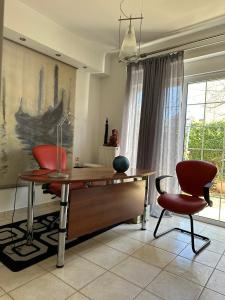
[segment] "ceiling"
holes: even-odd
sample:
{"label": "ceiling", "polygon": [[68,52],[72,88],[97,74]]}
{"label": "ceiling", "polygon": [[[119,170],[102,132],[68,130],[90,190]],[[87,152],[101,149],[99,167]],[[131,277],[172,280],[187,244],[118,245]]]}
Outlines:
{"label": "ceiling", "polygon": [[[20,0],[20,1],[69,30],[85,38],[98,42],[107,46],[112,49],[118,48],[118,18],[121,14],[119,8],[120,0],[30,0]],[[128,15],[132,14],[132,16],[139,15],[141,11],[141,7],[143,4],[143,17],[144,15],[142,34],[142,43],[151,41],[155,39],[163,37],[175,32],[204,21],[222,16],[225,12],[225,1],[223,0],[161,0],[125,0],[123,4],[123,9]]]}

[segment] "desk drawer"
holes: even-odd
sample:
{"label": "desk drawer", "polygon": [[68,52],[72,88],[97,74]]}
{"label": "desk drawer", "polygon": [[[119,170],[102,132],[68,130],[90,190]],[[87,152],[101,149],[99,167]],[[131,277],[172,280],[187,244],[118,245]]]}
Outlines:
{"label": "desk drawer", "polygon": [[75,190],[71,191],[69,199],[68,224],[68,239],[72,239],[98,230],[117,223],[122,222],[135,217],[143,213],[145,190],[145,181],[137,181],[125,183],[109,185],[98,187],[93,187],[89,189]]}

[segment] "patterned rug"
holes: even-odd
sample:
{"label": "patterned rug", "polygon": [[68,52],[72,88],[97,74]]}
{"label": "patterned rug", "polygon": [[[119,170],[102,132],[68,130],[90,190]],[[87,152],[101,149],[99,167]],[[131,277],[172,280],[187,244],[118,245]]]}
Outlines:
{"label": "patterned rug", "polygon": [[[27,224],[26,220],[15,222],[13,225],[9,224],[0,226],[0,261],[11,270],[15,272],[19,271],[39,262],[57,253],[58,229],[58,219],[59,213],[55,212],[34,218],[34,225],[33,240],[32,245],[27,245],[27,237],[26,232]],[[96,232],[93,234],[87,235],[72,241],[68,241],[66,244],[66,248],[69,248],[78,244],[96,235],[105,231],[109,228]]]}

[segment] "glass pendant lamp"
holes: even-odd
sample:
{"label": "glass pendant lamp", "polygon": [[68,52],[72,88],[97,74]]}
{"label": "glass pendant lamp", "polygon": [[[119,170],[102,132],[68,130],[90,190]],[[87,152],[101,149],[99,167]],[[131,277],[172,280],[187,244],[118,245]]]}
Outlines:
{"label": "glass pendant lamp", "polygon": [[132,24],[130,19],[130,21],[129,26],[125,34],[120,50],[119,57],[120,61],[128,60],[135,60],[137,56],[138,52],[134,26]]}
{"label": "glass pendant lamp", "polygon": [[[118,18],[119,24],[119,46],[118,48],[120,49],[119,54],[119,61],[124,63],[135,62],[139,60],[140,54],[141,36],[143,15],[137,16],[132,16],[130,13],[130,17],[127,13],[125,13],[122,7],[122,3],[123,4],[125,0],[121,0],[120,4],[120,8],[121,14],[119,20]],[[126,31],[124,38],[121,44],[121,23],[125,23],[125,22],[129,23],[129,25]],[[135,29],[132,22],[136,22],[137,20],[139,23],[138,44],[137,42],[135,33]]]}

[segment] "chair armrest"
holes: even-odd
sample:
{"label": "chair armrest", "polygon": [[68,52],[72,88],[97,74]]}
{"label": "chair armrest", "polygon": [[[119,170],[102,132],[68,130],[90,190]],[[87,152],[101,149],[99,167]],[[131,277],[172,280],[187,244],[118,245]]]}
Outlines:
{"label": "chair armrest", "polygon": [[203,195],[205,200],[208,204],[208,206],[212,207],[213,205],[213,203],[210,199],[209,190],[213,184],[213,182],[208,182],[205,186],[204,184],[203,191]]}
{"label": "chair armrest", "polygon": [[160,183],[161,180],[168,177],[172,177],[174,176],[167,175],[164,175],[157,177],[155,181],[156,188],[159,194],[165,194],[166,192],[161,190]]}

